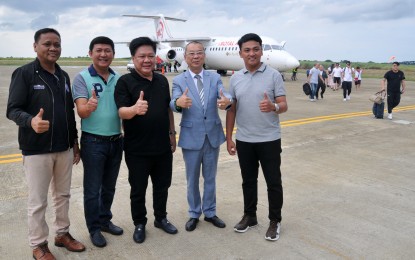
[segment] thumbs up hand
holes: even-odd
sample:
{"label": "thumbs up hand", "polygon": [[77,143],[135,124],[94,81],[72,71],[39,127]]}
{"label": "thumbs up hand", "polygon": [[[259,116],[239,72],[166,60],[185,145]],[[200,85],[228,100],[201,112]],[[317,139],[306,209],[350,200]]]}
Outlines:
{"label": "thumbs up hand", "polygon": [[231,100],[226,97],[225,96],[223,93],[222,88],[220,91],[220,97],[217,102],[218,108],[222,110],[224,110],[231,104]]}
{"label": "thumbs up hand", "polygon": [[136,114],[139,115],[145,115],[148,109],[148,103],[145,99],[144,101],[144,92],[142,91],[140,91],[140,95],[139,98],[136,103],[133,107]]}
{"label": "thumbs up hand", "polygon": [[49,130],[49,124],[50,124],[48,120],[42,120],[44,111],[43,108],[41,108],[38,114],[32,118],[31,122],[31,126],[34,131],[39,134],[42,133],[43,133]]}
{"label": "thumbs up hand", "polygon": [[190,108],[192,105],[192,99],[187,96],[188,92],[188,88],[186,88],[186,89],[183,93],[181,97],[176,100],[176,105],[182,108]]}
{"label": "thumbs up hand", "polygon": [[262,100],[260,101],[259,106],[261,112],[269,112],[273,111],[274,105],[270,99],[269,98],[266,92],[264,92],[264,96]]}
{"label": "thumbs up hand", "polygon": [[87,105],[88,109],[90,112],[94,112],[97,108],[98,104],[98,100],[97,98],[95,89],[92,89],[91,91],[92,95],[91,98],[88,99]]}

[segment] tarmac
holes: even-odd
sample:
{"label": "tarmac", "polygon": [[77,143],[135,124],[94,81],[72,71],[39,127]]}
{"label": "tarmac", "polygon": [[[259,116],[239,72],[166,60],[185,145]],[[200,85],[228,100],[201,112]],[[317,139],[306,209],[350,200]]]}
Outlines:
{"label": "tarmac", "polygon": [[[266,241],[264,237],[269,223],[266,185],[261,171],[258,181],[258,226],[243,233],[234,232],[233,227],[243,216],[243,201],[238,157],[227,154],[226,145],[221,146],[217,177],[217,214],[228,225],[222,230],[201,219],[195,231],[187,232],[184,227],[188,217],[187,211],[185,169],[180,147],[174,154],[173,179],[168,198],[168,218],[179,230],[178,234],[170,235],[153,226],[151,183],[148,188],[147,199],[148,221],[146,242],[137,245],[132,238],[134,227],[131,219],[129,194],[128,171],[123,160],[121,167],[113,207],[113,222],[124,229],[124,234],[118,237],[103,233],[109,244],[102,249],[92,245],[85,223],[83,208],[82,164],[74,166],[70,203],[71,234],[86,245],[86,252],[75,253],[54,246],[53,215],[51,199],[47,213],[47,221],[50,227],[50,250],[59,259],[414,259],[415,252],[415,82],[407,82],[407,90],[393,114],[393,120],[383,119],[374,119],[371,111],[372,103],[367,99],[380,88],[380,79],[365,79],[363,70],[362,86],[358,91],[353,87],[350,101],[343,101],[342,92],[327,89],[323,99],[311,103],[301,90],[306,76],[300,73],[298,81],[286,80],[288,111],[280,116],[282,123],[282,170],[284,193],[283,219],[280,239],[275,242]],[[17,139],[17,126],[5,117],[10,78],[15,66],[0,66],[0,73],[0,131],[0,259],[32,259],[32,253],[27,240],[27,213],[26,209],[27,189]],[[72,79],[83,67],[64,67]],[[180,131],[180,114],[175,114],[176,131]],[[121,73],[127,73],[125,67],[114,67]],[[224,127],[226,113],[219,111]],[[229,80],[229,76],[221,78],[228,88]],[[166,74],[170,82],[175,74]]]}

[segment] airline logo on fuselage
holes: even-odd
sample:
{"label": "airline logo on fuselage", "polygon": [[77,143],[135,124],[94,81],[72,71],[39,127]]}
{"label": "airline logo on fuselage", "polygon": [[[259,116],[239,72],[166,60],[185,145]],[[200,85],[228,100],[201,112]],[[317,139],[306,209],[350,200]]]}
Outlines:
{"label": "airline logo on fuselage", "polygon": [[157,39],[163,39],[164,29],[164,25],[162,21],[159,21],[159,23],[156,31]]}
{"label": "airline logo on fuselage", "polygon": [[236,45],[235,41],[223,41],[221,42],[220,42],[216,45],[221,46],[231,46]]}

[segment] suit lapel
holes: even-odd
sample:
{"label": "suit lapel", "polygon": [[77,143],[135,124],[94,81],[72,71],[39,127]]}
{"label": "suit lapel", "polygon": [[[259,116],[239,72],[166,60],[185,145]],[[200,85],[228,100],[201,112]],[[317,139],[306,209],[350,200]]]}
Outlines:
{"label": "suit lapel", "polygon": [[206,111],[208,105],[210,93],[211,79],[210,74],[206,71],[204,70],[203,76],[204,94],[204,111]]}

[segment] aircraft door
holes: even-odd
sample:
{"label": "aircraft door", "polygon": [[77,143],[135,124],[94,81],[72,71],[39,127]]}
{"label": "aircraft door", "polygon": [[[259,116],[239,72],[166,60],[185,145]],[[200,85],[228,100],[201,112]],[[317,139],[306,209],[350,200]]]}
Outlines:
{"label": "aircraft door", "polygon": [[263,44],[263,55],[261,60],[263,60],[261,61],[268,65],[271,65],[271,56],[272,50],[271,45],[267,44]]}

